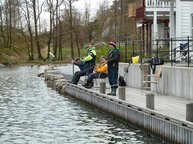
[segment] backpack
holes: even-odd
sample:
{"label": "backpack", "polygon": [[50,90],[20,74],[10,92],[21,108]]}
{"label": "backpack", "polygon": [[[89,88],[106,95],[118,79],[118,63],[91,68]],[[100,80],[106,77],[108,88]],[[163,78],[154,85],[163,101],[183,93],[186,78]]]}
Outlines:
{"label": "backpack", "polygon": [[126,83],[123,76],[119,76],[118,80],[119,84],[119,86],[126,86]]}
{"label": "backpack", "polygon": [[151,65],[163,65],[164,64],[164,60],[162,58],[154,57],[153,58],[152,57],[150,61]]}
{"label": "backpack", "polygon": [[162,58],[154,57],[152,58],[151,58],[150,62],[151,66],[150,64],[152,71],[152,73],[155,74],[156,69],[156,65],[163,65],[164,64],[164,60]]}

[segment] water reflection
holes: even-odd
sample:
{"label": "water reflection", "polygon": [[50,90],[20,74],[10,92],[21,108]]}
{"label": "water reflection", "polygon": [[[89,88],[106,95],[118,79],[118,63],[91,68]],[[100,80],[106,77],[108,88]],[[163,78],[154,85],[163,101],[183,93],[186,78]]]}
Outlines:
{"label": "water reflection", "polygon": [[149,135],[139,130],[123,124],[111,117],[111,116],[100,111],[95,108],[68,96],[63,97],[53,90],[47,87],[43,79],[36,76],[46,67],[39,67],[21,67],[0,69],[0,143],[3,144],[62,144],[84,144],[107,143],[111,144],[118,143],[122,144],[125,143],[148,143],[157,144],[163,142],[149,136]]}

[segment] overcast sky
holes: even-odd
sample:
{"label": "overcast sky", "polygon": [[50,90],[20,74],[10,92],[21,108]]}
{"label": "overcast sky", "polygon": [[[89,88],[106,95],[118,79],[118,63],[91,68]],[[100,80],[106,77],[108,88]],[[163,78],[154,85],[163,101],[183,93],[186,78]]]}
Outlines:
{"label": "overcast sky", "polygon": [[[95,15],[96,11],[99,7],[99,4],[103,2],[104,0],[82,0],[78,0],[78,1],[73,3],[73,6],[79,10],[79,11],[83,13],[85,8],[86,3],[88,5],[90,5],[90,11],[91,9],[90,13],[91,11],[91,16]],[[48,20],[49,18],[49,17],[48,13],[45,13],[45,12],[41,14],[42,21],[43,20]],[[110,7],[111,4],[112,5],[113,0],[105,0],[106,1],[108,1]],[[45,0],[41,0],[39,1],[43,1]]]}
{"label": "overcast sky", "polygon": [[[99,7],[99,6],[104,0],[78,0],[78,1],[73,3],[73,7],[74,7],[80,11],[82,13],[84,13],[86,3],[88,5],[90,5],[90,9],[91,19],[92,19],[94,15],[95,17],[96,12]],[[49,26],[48,22],[49,20],[49,14],[50,13],[46,12],[43,11],[41,15],[41,22],[42,22],[44,26],[42,27],[46,28],[44,27],[48,28]],[[109,7],[113,4],[111,3],[115,0],[105,0],[105,1],[109,3]],[[40,0],[40,3],[44,1],[45,0]]]}
{"label": "overcast sky", "polygon": [[[89,5],[90,5],[91,13],[92,14],[94,15],[96,11],[99,7],[99,6],[104,0],[78,0],[78,1],[74,3],[74,6],[80,10],[80,11],[84,11],[84,8],[86,4]],[[108,5],[112,5],[112,1],[114,0],[105,0],[106,1],[110,4]]]}

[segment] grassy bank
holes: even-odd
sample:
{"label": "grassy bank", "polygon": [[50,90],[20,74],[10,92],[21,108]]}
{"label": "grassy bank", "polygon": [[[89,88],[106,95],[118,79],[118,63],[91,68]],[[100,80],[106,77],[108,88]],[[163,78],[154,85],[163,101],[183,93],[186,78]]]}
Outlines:
{"label": "grassy bank", "polygon": [[[37,59],[37,54],[38,53],[34,52],[34,60],[29,61],[27,50],[20,48],[14,48],[12,49],[4,48],[0,50],[0,63],[2,63],[6,65],[20,65],[24,64],[37,65],[49,64],[52,62],[48,59],[46,59],[47,55],[47,49],[42,49],[41,51],[42,55],[44,58],[44,60],[40,59]],[[62,60],[57,60],[57,58],[54,62],[55,64],[59,64],[70,63],[71,61],[71,49],[69,48],[63,48],[62,51]],[[100,56],[104,55],[103,56],[107,57],[109,50],[110,49],[106,46],[102,46],[104,47],[100,47],[96,48],[97,57],[97,61],[99,61],[100,57]],[[126,57],[126,55],[128,59],[129,57],[130,59],[131,55],[132,48],[128,47],[128,51],[127,55],[125,52],[125,48],[124,47],[120,47],[121,61],[121,62],[125,62]],[[80,51],[80,56],[81,58],[84,57],[87,52],[87,49],[85,48],[81,48]],[[78,57],[77,49],[74,49],[74,58]]]}

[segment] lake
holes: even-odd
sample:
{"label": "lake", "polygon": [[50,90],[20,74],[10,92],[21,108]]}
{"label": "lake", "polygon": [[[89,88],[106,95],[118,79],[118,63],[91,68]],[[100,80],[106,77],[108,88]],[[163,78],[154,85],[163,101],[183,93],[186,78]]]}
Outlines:
{"label": "lake", "polygon": [[[44,70],[48,66],[36,66],[32,67],[28,66],[20,66],[22,67],[2,68],[0,70],[0,144],[97,144],[133,144],[159,144],[166,143],[161,140],[157,139],[145,132],[131,125],[125,124],[118,120],[114,117],[97,109],[96,108],[76,99],[69,96],[64,96],[59,94],[54,90],[46,86],[43,78],[36,76]],[[63,66],[58,69],[63,73],[70,74],[72,70],[69,66]]]}

